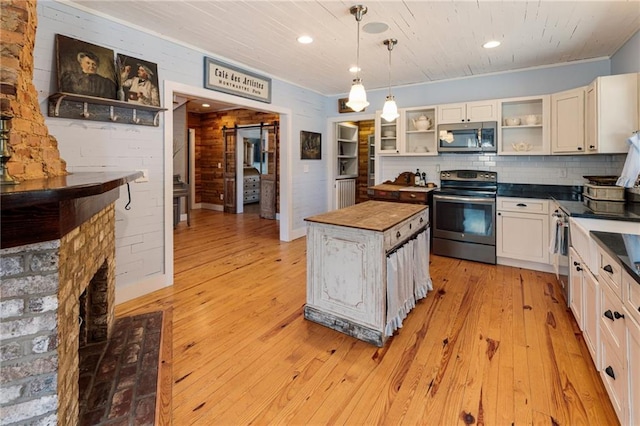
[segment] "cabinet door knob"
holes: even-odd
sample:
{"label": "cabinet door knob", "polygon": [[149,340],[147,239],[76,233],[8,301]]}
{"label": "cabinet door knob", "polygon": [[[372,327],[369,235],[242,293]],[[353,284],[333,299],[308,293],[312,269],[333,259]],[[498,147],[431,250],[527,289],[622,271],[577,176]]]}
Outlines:
{"label": "cabinet door knob", "polygon": [[614,317],[617,319],[625,318],[624,314],[620,314],[619,312],[615,311],[614,313]]}
{"label": "cabinet door knob", "polygon": [[612,269],[611,265],[607,265],[603,267],[603,271],[604,270],[609,273],[613,273],[613,269]]}
{"label": "cabinet door knob", "polygon": [[613,314],[611,310],[608,310],[604,312],[604,316],[608,318],[613,321],[614,319],[614,318]]}
{"label": "cabinet door knob", "polygon": [[609,366],[605,369],[605,373],[609,376],[615,380],[615,375],[612,367],[610,366]]}
{"label": "cabinet door knob", "polygon": [[581,147],[577,147],[577,150],[580,151],[584,148]]}
{"label": "cabinet door knob", "polygon": [[501,212],[496,213],[499,215],[497,216],[501,216]]}
{"label": "cabinet door knob", "polygon": [[578,266],[576,267],[576,271],[581,271],[584,269]]}
{"label": "cabinet door knob", "polygon": [[399,238],[401,237],[401,233],[398,231],[397,230],[396,237]]}
{"label": "cabinet door knob", "polygon": [[574,260],[573,265],[576,266],[580,265],[580,263],[576,261],[575,262]]}

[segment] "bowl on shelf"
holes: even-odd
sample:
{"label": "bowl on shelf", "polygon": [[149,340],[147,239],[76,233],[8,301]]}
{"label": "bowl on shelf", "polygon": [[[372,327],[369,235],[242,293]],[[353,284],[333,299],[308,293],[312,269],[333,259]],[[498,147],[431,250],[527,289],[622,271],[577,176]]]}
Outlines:
{"label": "bowl on shelf", "polygon": [[391,141],[383,140],[381,144],[381,149],[384,150],[391,150],[395,149],[395,143],[392,139]]}
{"label": "bowl on shelf", "polygon": [[515,151],[522,152],[529,151],[532,149],[532,145],[528,143],[524,142],[520,142],[518,143],[512,143],[512,147],[514,150]]}
{"label": "bowl on shelf", "polygon": [[506,118],[505,120],[505,124],[508,126],[515,126],[520,125],[521,121],[519,117],[518,119],[517,117],[515,118]]}
{"label": "bowl on shelf", "polygon": [[538,117],[535,115],[527,115],[525,118],[525,123],[528,125],[536,125],[538,122]]}
{"label": "bowl on shelf", "polygon": [[415,147],[414,150],[415,153],[424,153],[428,152],[427,148],[425,147]]}

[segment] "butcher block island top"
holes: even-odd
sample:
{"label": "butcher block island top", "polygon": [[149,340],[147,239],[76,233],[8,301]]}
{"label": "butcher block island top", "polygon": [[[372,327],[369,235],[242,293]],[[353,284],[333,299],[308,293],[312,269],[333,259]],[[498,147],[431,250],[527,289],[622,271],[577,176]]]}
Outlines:
{"label": "butcher block island top", "polygon": [[401,222],[428,208],[422,205],[377,201],[367,201],[365,202],[341,209],[306,218],[306,221],[361,229],[375,231],[383,232],[395,226]]}
{"label": "butcher block island top", "polygon": [[307,223],[307,302],[304,309],[305,318],[380,347],[401,326],[403,320],[419,299],[424,298],[432,287],[429,271],[429,232],[428,209],[425,205],[380,201],[368,201],[363,203],[305,219]]}

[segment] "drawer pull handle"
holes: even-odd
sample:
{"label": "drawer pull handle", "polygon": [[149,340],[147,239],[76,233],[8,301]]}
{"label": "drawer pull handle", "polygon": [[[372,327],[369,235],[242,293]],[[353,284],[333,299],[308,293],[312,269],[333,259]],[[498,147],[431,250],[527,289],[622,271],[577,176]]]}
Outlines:
{"label": "drawer pull handle", "polygon": [[609,376],[615,380],[615,375],[612,367],[610,366],[609,366],[605,369],[605,373]]}
{"label": "drawer pull handle", "polygon": [[614,313],[614,317],[617,319],[622,319],[620,318],[624,319],[625,318],[624,314],[620,314],[619,312],[615,311]]}
{"label": "drawer pull handle", "polygon": [[518,203],[517,206],[520,207],[527,207],[527,205],[523,203]]}
{"label": "drawer pull handle", "polygon": [[614,321],[614,317],[612,311],[610,310],[608,310],[604,312],[604,316],[608,318],[613,321]]}
{"label": "drawer pull handle", "polygon": [[611,265],[607,265],[603,267],[603,271],[604,270],[609,273],[613,273],[613,269],[612,269]]}
{"label": "drawer pull handle", "polygon": [[410,222],[409,227],[409,229],[412,229],[412,225]]}
{"label": "drawer pull handle", "polygon": [[396,237],[396,238],[400,238],[401,237],[401,233],[398,231],[397,230]]}

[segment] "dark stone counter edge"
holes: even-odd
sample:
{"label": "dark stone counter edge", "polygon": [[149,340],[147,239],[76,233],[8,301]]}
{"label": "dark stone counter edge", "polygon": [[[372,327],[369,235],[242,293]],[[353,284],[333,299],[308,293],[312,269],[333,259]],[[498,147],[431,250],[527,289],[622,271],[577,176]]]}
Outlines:
{"label": "dark stone counter edge", "polygon": [[552,198],[557,200],[578,201],[582,201],[582,197],[583,187],[578,185],[554,185],[524,184],[498,183],[497,196],[506,197],[524,198],[547,199]]}
{"label": "dark stone counter edge", "polygon": [[611,256],[615,259],[617,259],[630,276],[635,279],[636,283],[640,285],[640,275],[632,267],[630,258],[627,255],[626,248],[624,248],[624,242],[620,241],[622,237],[620,233],[612,233],[597,231],[590,231],[590,234],[598,244],[601,247]]}
{"label": "dark stone counter edge", "polygon": [[43,179],[26,180],[16,185],[4,185],[0,187],[0,207],[2,211],[48,203],[70,200],[91,196],[103,194],[143,176],[143,172],[137,171],[128,172],[89,172],[73,173],[68,175]]}

